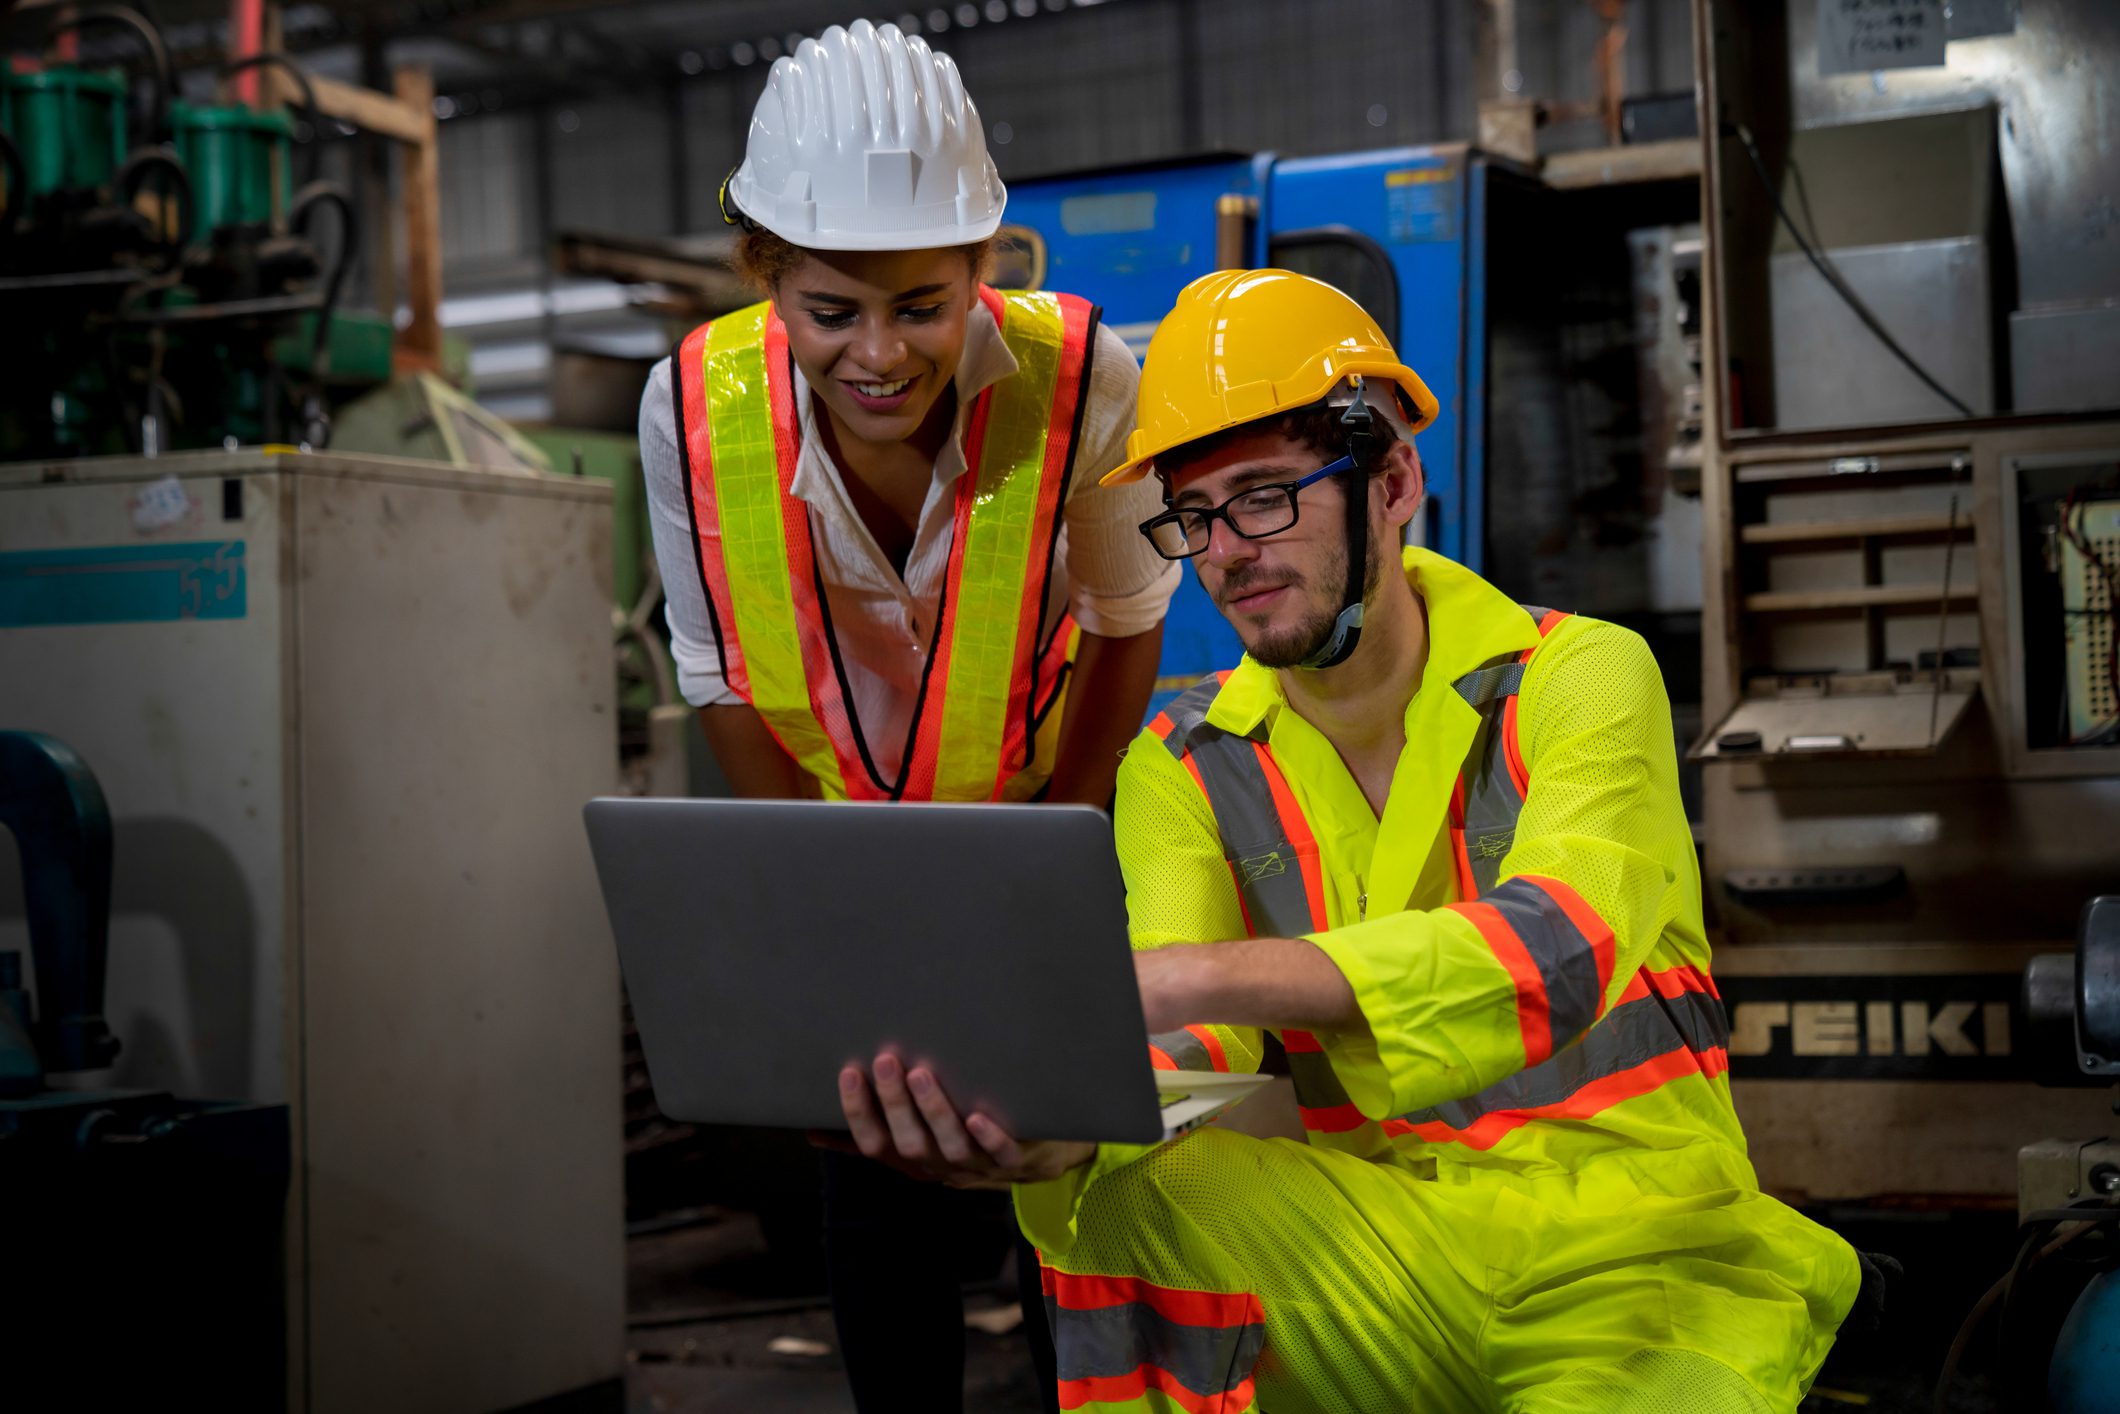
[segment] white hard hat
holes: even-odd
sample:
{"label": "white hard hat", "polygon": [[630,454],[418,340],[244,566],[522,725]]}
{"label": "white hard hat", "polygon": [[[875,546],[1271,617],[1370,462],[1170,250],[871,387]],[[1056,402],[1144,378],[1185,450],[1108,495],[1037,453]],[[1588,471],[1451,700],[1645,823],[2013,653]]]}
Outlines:
{"label": "white hard hat", "polygon": [[833,26],[774,63],[753,115],[744,160],[724,187],[724,212],[731,201],[744,217],[795,245],[822,250],[887,250],[936,248],[981,241],[998,229],[1007,193],[987,152],[982,124],[952,61],[892,25],[857,20],[849,27]]}

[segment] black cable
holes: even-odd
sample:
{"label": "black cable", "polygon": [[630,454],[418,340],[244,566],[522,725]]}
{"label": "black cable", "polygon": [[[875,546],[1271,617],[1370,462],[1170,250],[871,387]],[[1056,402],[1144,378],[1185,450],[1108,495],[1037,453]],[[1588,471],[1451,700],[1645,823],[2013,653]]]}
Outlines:
{"label": "black cable", "polygon": [[0,211],[0,241],[12,236],[21,223],[20,219],[27,206],[27,180],[26,169],[17,147],[5,132],[0,132],[0,169],[4,169],[6,207]]}
{"label": "black cable", "polygon": [[336,184],[315,181],[297,193],[288,211],[289,229],[303,231],[310,215],[319,205],[330,205],[337,211],[340,223],[340,240],[319,307],[314,311],[310,363],[310,388],[308,401],[302,408],[306,432],[319,428],[318,435],[306,437],[314,446],[327,444],[329,424],[323,413],[325,377],[328,371],[328,338],[342,288],[357,247],[358,223],[355,207],[349,195]]}
{"label": "black cable", "polygon": [[302,232],[311,213],[321,204],[336,208],[340,223],[339,247],[327,278],[322,302],[317,311],[312,351],[312,368],[320,381],[323,373],[323,352],[328,340],[328,331],[358,240],[358,220],[353,202],[344,189],[334,183],[318,182],[310,184],[297,193],[289,208],[288,219],[290,229]]}
{"label": "black cable", "polygon": [[191,242],[195,230],[196,206],[188,172],[172,148],[166,145],[137,149],[127,157],[114,178],[113,186],[123,204],[131,205],[146,174],[152,171],[165,171],[172,180],[182,218],[174,237],[163,239],[159,225],[156,232],[158,243],[169,253],[172,263]]}
{"label": "black cable", "polygon": [[137,10],[122,5],[101,4],[81,6],[54,19],[45,29],[44,38],[47,47],[58,34],[77,31],[96,24],[112,24],[130,29],[141,39],[149,54],[154,74],[155,94],[145,140],[152,141],[162,135],[166,123],[167,109],[174,87],[172,62],[165,42],[157,26]]}
{"label": "black cable", "polygon": [[1788,212],[1768,172],[1763,157],[1748,128],[1741,123],[1729,126],[1745,149],[1754,170],[1777,215],[1816,272],[1877,339],[1926,386],[1968,419],[1977,416],[1972,408],[1948,390],[1923,367],[1895,339],[1833,267],[1812,244]]}
{"label": "black cable", "polygon": [[267,66],[277,67],[287,73],[300,91],[310,130],[309,142],[303,144],[305,151],[299,186],[307,187],[316,179],[321,164],[321,144],[324,133],[322,115],[309,74],[286,54],[276,51],[265,51],[229,61],[221,66],[218,73],[224,79],[252,69]]}

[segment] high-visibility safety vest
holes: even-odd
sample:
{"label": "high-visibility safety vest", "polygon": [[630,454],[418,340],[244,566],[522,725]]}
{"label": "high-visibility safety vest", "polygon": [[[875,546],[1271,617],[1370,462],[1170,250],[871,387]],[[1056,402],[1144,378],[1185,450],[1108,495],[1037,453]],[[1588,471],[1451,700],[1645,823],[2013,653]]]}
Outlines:
{"label": "high-visibility safety vest", "polygon": [[[1489,661],[1451,684],[1482,717],[1451,796],[1449,828],[1459,901],[1448,905],[1471,921],[1515,980],[1527,1067],[1470,1096],[1381,1121],[1366,1118],[1350,1100],[1316,1035],[1293,1028],[1280,1032],[1303,1124],[1312,1143],[1374,1157],[1388,1146],[1460,1145],[1491,1151],[1535,1118],[1583,1119],[1686,1075],[1721,1075],[1727,1068],[1728,1022],[1711,978],[1701,967],[1644,965],[1607,1009],[1615,952],[1612,932],[1575,890],[1559,880],[1522,874],[1497,882],[1532,782],[1517,737],[1517,699],[1526,671],[1544,640],[1569,615],[1526,606],[1541,635],[1532,648]],[[1318,847],[1261,729],[1256,739],[1222,730],[1206,719],[1227,672],[1195,684],[1173,701],[1148,728],[1188,770],[1209,802],[1252,936],[1295,937],[1328,929]],[[1152,1038],[1152,1059],[1158,1067],[1228,1069],[1223,1046],[1211,1028],[1196,1026]]]}
{"label": "high-visibility safety vest", "polygon": [[814,551],[807,507],[792,491],[800,445],[786,327],[768,302],[738,310],[693,330],[675,351],[677,419],[698,556],[725,678],[828,799],[1018,800],[1033,795],[1052,771],[1051,746],[1076,633],[1071,614],[1048,621],[1046,606],[1090,369],[1097,310],[1077,297],[1046,292],[1001,294],[981,285],[979,293],[1019,369],[981,393],[969,410],[965,472],[956,481],[951,556],[900,770],[893,781],[878,773],[855,713]]}

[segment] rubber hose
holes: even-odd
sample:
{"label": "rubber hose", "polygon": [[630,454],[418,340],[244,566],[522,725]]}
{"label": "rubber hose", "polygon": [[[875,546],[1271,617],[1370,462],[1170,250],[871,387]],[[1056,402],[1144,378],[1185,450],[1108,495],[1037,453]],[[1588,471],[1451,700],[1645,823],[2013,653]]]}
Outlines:
{"label": "rubber hose", "polygon": [[172,64],[165,41],[156,25],[138,10],[122,5],[82,5],[70,14],[54,20],[45,30],[46,45],[59,34],[78,31],[96,24],[112,24],[131,29],[143,41],[152,62],[155,95],[147,131],[140,139],[151,143],[164,135],[168,105],[174,88]]}

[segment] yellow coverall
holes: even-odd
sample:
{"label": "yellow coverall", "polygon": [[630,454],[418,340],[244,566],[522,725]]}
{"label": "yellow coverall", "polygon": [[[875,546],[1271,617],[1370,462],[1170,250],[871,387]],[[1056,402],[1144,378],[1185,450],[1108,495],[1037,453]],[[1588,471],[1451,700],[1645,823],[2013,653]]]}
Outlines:
{"label": "yellow coverall", "polygon": [[[1407,549],[1404,567],[1427,610],[1430,658],[1405,716],[1405,742],[1381,821],[1326,738],[1287,705],[1273,673],[1246,658],[1214,696],[1207,723],[1264,741],[1317,844],[1326,928],[1309,936],[1346,974],[1369,1030],[1316,1037],[1360,1129],[1262,1141],[1212,1127],[1161,1147],[1103,1146],[1089,1166],[1015,1192],[1020,1224],[1044,1257],[1066,1409],[1151,1411],[1491,1411],[1521,1414],[1620,1409],[1687,1414],[1795,1409],[1860,1286],[1856,1256],[1841,1239],[1759,1192],[1731,1101],[1721,1046],[1667,1047],[1554,1103],[1483,1114],[1450,1105],[1521,1072],[1544,1051],[1598,1050],[1562,1028],[1563,998],[1529,1015],[1521,957],[1514,970],[1489,934],[1504,891],[1537,888],[1569,898],[1598,941],[1591,1032],[1651,993],[1713,1006],[1695,855],[1678,788],[1668,705],[1653,656],[1635,633],[1590,619],[1566,618],[1544,639],[1526,611],[1468,570],[1423,549]],[[1121,767],[1115,822],[1136,948],[1244,937],[1238,890],[1202,785],[1154,732],[1143,733]],[[1453,792],[1482,717],[1452,685],[1484,664],[1537,647],[1521,683],[1515,722],[1529,788],[1495,888],[1466,908],[1447,827]],[[1230,1070],[1257,1067],[1258,1032],[1202,1026]]]}

